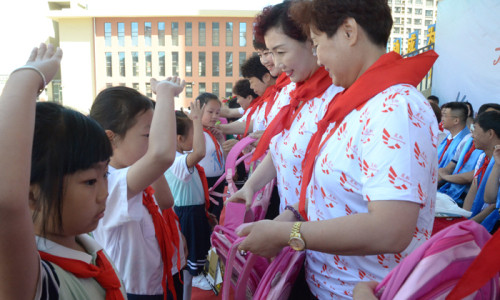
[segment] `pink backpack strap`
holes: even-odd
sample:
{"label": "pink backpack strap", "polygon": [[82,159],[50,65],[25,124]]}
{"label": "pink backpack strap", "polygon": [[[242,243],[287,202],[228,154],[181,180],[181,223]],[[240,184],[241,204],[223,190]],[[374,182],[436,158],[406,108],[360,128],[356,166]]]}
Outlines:
{"label": "pink backpack strap", "polygon": [[[256,140],[256,139],[250,137],[246,137],[235,144],[228,154],[225,164],[225,172],[216,182],[210,189],[209,191],[211,195],[219,196],[227,196],[225,195],[217,194],[213,190],[226,179],[230,178],[231,183],[232,181],[232,177],[235,173],[236,166],[243,160],[252,155],[252,153],[249,153],[239,159],[238,158],[240,154],[245,148]],[[229,190],[232,193],[236,192],[234,182]],[[232,191],[230,190],[235,189]]]}

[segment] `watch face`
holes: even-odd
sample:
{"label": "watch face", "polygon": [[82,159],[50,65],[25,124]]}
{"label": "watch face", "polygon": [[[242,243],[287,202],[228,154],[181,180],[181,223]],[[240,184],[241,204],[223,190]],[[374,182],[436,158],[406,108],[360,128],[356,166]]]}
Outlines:
{"label": "watch face", "polygon": [[290,247],[295,250],[297,251],[301,251],[305,249],[305,243],[302,239],[298,238],[291,238],[289,242]]}

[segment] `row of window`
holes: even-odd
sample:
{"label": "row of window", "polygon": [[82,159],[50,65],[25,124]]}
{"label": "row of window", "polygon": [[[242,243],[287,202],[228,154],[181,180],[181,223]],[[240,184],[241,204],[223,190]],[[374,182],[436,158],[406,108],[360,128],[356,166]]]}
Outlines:
{"label": "row of window", "polygon": [[[405,13],[405,11],[404,7],[395,7],[394,10],[395,13]],[[432,10],[425,10],[425,16],[428,17],[432,17],[434,13],[434,11]],[[417,15],[422,15],[423,11],[422,9],[418,8],[417,8],[414,10],[414,14]],[[412,14],[413,12],[413,8],[409,7],[406,9],[406,13],[408,14]]]}
{"label": "row of window", "polygon": [[[394,25],[403,25],[405,20],[405,18],[394,17]],[[422,19],[418,19],[417,18],[413,19],[413,24],[416,25],[421,25],[422,23]],[[432,24],[432,20],[425,20],[424,23],[427,27],[428,26],[431,24]],[[412,24],[412,18],[406,18],[406,24]]]}
{"label": "row of window", "polygon": [[[207,92],[207,87],[205,82],[201,82],[197,83],[187,83],[185,87],[185,94],[186,98],[193,98],[193,91],[194,85],[198,84],[198,94],[202,93]],[[225,82],[225,90],[224,97],[228,98],[232,96],[232,92],[233,84],[232,82]],[[218,82],[214,82],[211,84],[212,89],[210,92],[214,94],[218,97],[220,97],[220,93],[219,89],[220,83]],[[152,92],[150,83],[146,81],[145,86],[145,93],[147,97],[152,97]],[[132,87],[138,91],[142,90],[139,83],[132,83]],[[106,83],[106,88],[112,87],[114,85],[111,83]],[[125,83],[119,83],[118,86],[125,86]]]}
{"label": "row of window", "polygon": [[[422,36],[421,33],[422,32],[421,29],[418,29],[406,28],[406,34],[411,34],[409,33],[414,32],[416,31],[417,33],[420,37]],[[404,34],[405,33],[404,28],[396,27],[394,27],[393,33],[400,33]],[[428,30],[424,30],[424,33],[423,35],[426,39],[427,37]]]}
{"label": "row of window", "polygon": [[[388,0],[388,4],[407,4],[405,5],[414,4],[423,4],[423,0]],[[426,5],[428,6],[432,6],[436,0],[426,0]]]}
{"label": "row of window", "polygon": [[[135,77],[139,76],[139,72],[141,67],[139,59],[139,52],[134,52],[126,53],[131,56],[127,59],[125,52],[117,52],[118,66],[118,74],[123,77],[127,76],[126,65],[126,60],[131,58],[132,66],[131,75]],[[142,53],[144,60],[143,68],[145,72],[145,76],[153,76],[152,55],[157,53],[149,52]],[[198,52],[198,76],[202,77],[206,76],[206,69],[207,61],[206,52]],[[165,51],[158,51],[158,68],[157,72],[158,76],[166,76],[166,56]],[[193,52],[185,52],[185,77],[193,77]],[[225,52],[225,76],[229,77],[233,77],[233,52]],[[172,66],[171,75],[175,76],[179,76],[179,52],[174,51],[170,53],[170,61]],[[220,63],[219,52],[212,52],[212,76],[216,77],[220,76]],[[106,76],[113,77],[113,52],[105,52],[106,64]],[[239,67],[243,64],[247,57],[247,52],[239,52]]]}
{"label": "row of window", "polygon": [[[184,32],[185,38],[185,46],[193,46],[193,22],[185,22]],[[138,46],[139,42],[139,26],[138,22],[130,22],[131,32],[131,46]],[[144,22],[144,31],[143,33],[145,46],[152,46],[152,22]],[[171,22],[171,46],[179,46],[179,22]],[[198,22],[198,46],[206,46],[206,22]],[[212,46],[220,46],[220,22],[212,22]],[[233,46],[233,22],[225,22],[225,46]],[[247,23],[239,22],[239,46],[243,47],[247,46],[247,40],[246,36],[247,30]],[[118,22],[116,23],[118,35],[118,46],[125,47],[125,22]],[[159,46],[165,46],[165,22],[157,22],[157,26],[158,32],[157,37]],[[105,35],[105,46],[112,46],[112,23],[107,22],[104,23]]]}

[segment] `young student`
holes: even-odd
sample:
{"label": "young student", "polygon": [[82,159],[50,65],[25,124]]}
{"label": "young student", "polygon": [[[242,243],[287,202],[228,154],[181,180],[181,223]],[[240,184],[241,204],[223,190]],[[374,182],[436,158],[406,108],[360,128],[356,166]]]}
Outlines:
{"label": "young student", "polygon": [[210,246],[210,237],[211,229],[207,217],[215,218],[207,212],[208,202],[205,192],[209,193],[203,169],[197,164],[205,157],[205,141],[202,128],[200,102],[196,100],[195,104],[191,103],[189,117],[180,111],[176,111],[177,140],[176,157],[171,167],[165,172],[165,176],[172,191],[175,201],[174,209],[179,218],[182,232],[186,239],[188,252],[187,267],[183,270],[184,292],[184,299],[191,299],[191,290],[193,277],[200,274],[206,262],[206,256]]}
{"label": "young student", "polygon": [[[206,152],[204,158],[198,163],[204,169],[208,183],[209,188],[213,186],[213,185],[225,171],[225,157],[222,145],[225,139],[223,133],[215,127],[220,115],[221,103],[215,94],[208,93],[202,93],[195,99],[200,102],[202,108],[203,106],[201,120],[203,127],[203,134],[205,141]],[[209,212],[215,215],[218,221],[223,205],[223,200],[219,197],[214,197],[218,204],[218,206],[211,202]],[[222,193],[224,187],[221,183],[215,191]]]}
{"label": "young student", "polygon": [[42,102],[36,103],[37,96],[52,79],[58,70],[62,54],[61,50],[43,44],[33,50],[25,66],[16,69],[11,74],[0,97],[0,145],[1,149],[0,164],[2,170],[0,184],[0,275],[0,299],[126,299],[125,290],[110,260],[99,245],[87,233],[93,230],[105,213],[107,190],[107,165],[112,152],[111,146],[103,130],[96,122],[77,112],[54,103]]}
{"label": "young student", "polygon": [[110,160],[108,183],[109,195],[107,202],[109,209],[93,233],[95,239],[103,245],[116,265],[125,285],[128,299],[166,299],[168,291],[175,293],[174,283],[171,277],[171,261],[175,251],[171,243],[173,239],[160,212],[173,206],[173,199],[169,191],[166,180],[163,175],[175,159],[175,125],[174,98],[183,90],[185,82],[176,77],[170,77],[162,81],[151,80],[152,90],[157,96],[154,114],[152,101],[135,90],[127,87],[112,87],[99,92],[90,110],[90,117],[96,120],[104,128],[113,148],[113,155]]}

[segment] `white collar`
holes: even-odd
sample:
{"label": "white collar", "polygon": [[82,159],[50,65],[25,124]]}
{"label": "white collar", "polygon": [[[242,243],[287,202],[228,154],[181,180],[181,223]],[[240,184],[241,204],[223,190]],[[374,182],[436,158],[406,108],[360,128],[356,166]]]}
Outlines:
{"label": "white collar", "polygon": [[36,241],[38,250],[46,252],[53,255],[65,258],[74,259],[82,261],[90,264],[98,251],[102,249],[102,248],[92,237],[87,234],[81,234],[76,237],[77,241],[84,247],[87,252],[78,251],[61,245],[49,240],[42,237],[36,236]]}

